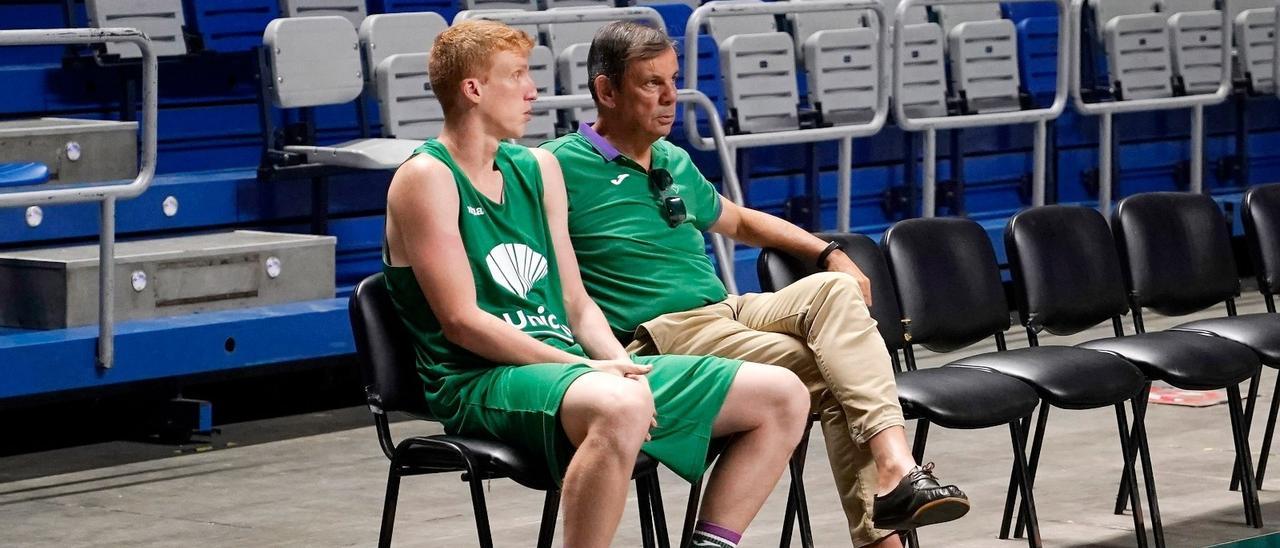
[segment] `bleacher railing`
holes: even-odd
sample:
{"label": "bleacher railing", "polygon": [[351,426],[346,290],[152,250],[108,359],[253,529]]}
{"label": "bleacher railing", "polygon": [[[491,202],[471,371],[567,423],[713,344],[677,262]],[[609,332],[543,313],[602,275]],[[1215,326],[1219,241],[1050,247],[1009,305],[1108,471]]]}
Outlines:
{"label": "bleacher railing", "polygon": [[1222,9],[1222,42],[1221,61],[1222,71],[1220,84],[1215,93],[1092,103],[1086,102],[1083,95],[1081,71],[1082,63],[1094,61],[1083,59],[1081,51],[1083,10],[1086,0],[1072,0],[1070,18],[1070,82],[1075,110],[1086,115],[1100,115],[1099,137],[1098,195],[1100,211],[1109,217],[1112,208],[1113,168],[1113,116],[1120,113],[1153,111],[1192,108],[1190,160],[1190,191],[1200,193],[1203,187],[1204,131],[1204,107],[1223,103],[1232,92],[1231,68],[1233,22],[1229,10]]}
{"label": "bleacher railing", "polygon": [[45,29],[0,31],[0,46],[23,46],[89,44],[109,42],[134,43],[142,52],[142,151],[138,175],[129,183],[90,183],[60,184],[52,188],[19,187],[15,190],[0,192],[0,207],[47,205],[88,202],[100,202],[99,298],[97,366],[110,369],[114,360],[114,282],[115,200],[134,198],[147,190],[155,175],[157,147],[157,59],[148,37],[139,30],[130,28],[87,28],[83,29]]}
{"label": "bleacher railing", "polygon": [[[1049,107],[1018,111],[951,116],[909,117],[904,102],[895,101],[895,123],[906,132],[924,132],[924,173],[922,187],[922,213],[924,217],[933,217],[936,207],[937,162],[937,130],[1033,123],[1035,128],[1033,154],[1032,206],[1040,206],[1045,204],[1047,123],[1060,116],[1065,109],[1068,96],[1067,76],[1069,57],[1062,53],[1068,46],[1067,28],[1068,10],[1066,0],[1053,0],[1058,10],[1057,69],[1054,101]],[[922,5],[940,6],[989,4],[991,0],[903,0],[897,7],[894,22],[894,39],[892,72],[894,97],[905,97],[905,87],[903,82],[906,15],[911,7]],[[1006,3],[1046,2],[1050,0],[1005,0]]]}
{"label": "bleacher railing", "polygon": [[[751,134],[726,135],[724,146],[729,146],[728,157],[736,163],[736,151],[741,148],[834,141],[839,142],[837,185],[837,231],[849,232],[852,173],[852,139],[875,135],[883,128],[888,116],[888,91],[885,82],[886,76],[881,72],[877,89],[877,105],[872,118],[862,123]],[[696,9],[687,21],[684,39],[685,50],[683,71],[686,76],[686,85],[695,85],[699,59],[699,42],[697,38],[701,29],[711,18],[744,15],[768,15],[855,10],[875,13],[877,36],[877,67],[884,67],[886,59],[885,46],[887,25],[882,4],[876,0],[814,0],[749,3],[718,1],[706,2]],[[700,135],[696,110],[686,103],[683,111],[687,140],[697,149],[707,151],[722,145]],[[743,206],[743,197],[740,193],[728,197]]]}

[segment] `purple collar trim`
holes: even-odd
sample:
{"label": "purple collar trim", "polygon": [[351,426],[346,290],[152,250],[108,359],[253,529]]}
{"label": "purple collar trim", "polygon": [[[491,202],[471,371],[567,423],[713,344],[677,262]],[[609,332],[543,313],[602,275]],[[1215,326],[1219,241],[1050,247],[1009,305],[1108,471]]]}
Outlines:
{"label": "purple collar trim", "polygon": [[622,154],[606,139],[595,131],[590,124],[583,122],[579,122],[578,131],[604,158],[607,162],[611,162]]}

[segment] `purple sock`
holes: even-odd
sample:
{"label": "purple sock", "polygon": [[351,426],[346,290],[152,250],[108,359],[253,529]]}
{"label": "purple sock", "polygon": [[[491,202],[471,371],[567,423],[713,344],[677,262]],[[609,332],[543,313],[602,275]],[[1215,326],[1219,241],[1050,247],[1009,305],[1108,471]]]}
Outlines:
{"label": "purple sock", "polygon": [[700,520],[696,524],[691,541],[691,546],[697,548],[736,548],[738,543],[741,539],[742,535],[729,529],[707,521]]}

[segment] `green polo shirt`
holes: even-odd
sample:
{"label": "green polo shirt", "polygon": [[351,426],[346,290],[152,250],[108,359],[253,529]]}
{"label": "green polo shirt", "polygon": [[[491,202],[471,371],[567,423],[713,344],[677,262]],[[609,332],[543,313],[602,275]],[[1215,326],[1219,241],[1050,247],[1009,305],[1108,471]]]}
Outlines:
{"label": "green polo shirt", "polygon": [[687,207],[687,220],[675,228],[668,227],[657,190],[650,185],[647,173],[638,163],[621,154],[587,124],[580,124],[579,131],[541,145],[557,158],[563,171],[568,195],[569,229],[585,287],[602,310],[616,334],[629,338],[639,324],[667,313],[685,311],[724,300],[728,294],[705,251],[703,232],[713,226],[722,211],[719,194],[697,169],[686,151],[662,139],[652,145],[651,168],[668,170],[673,180],[672,190],[681,197]]}

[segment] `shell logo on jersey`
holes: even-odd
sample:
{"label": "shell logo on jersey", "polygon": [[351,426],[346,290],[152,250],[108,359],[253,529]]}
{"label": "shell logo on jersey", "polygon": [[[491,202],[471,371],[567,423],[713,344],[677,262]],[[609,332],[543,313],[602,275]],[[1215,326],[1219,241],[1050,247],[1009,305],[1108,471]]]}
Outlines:
{"label": "shell logo on jersey", "polygon": [[[548,272],[548,265],[545,257],[525,244],[508,243],[495,246],[485,258],[491,277],[501,286],[516,295],[524,299],[538,282],[545,278]],[[507,323],[532,335],[545,334],[554,336],[573,342],[572,331],[554,314],[548,314],[544,306],[539,306],[535,312],[520,310],[502,313],[502,317]]]}

